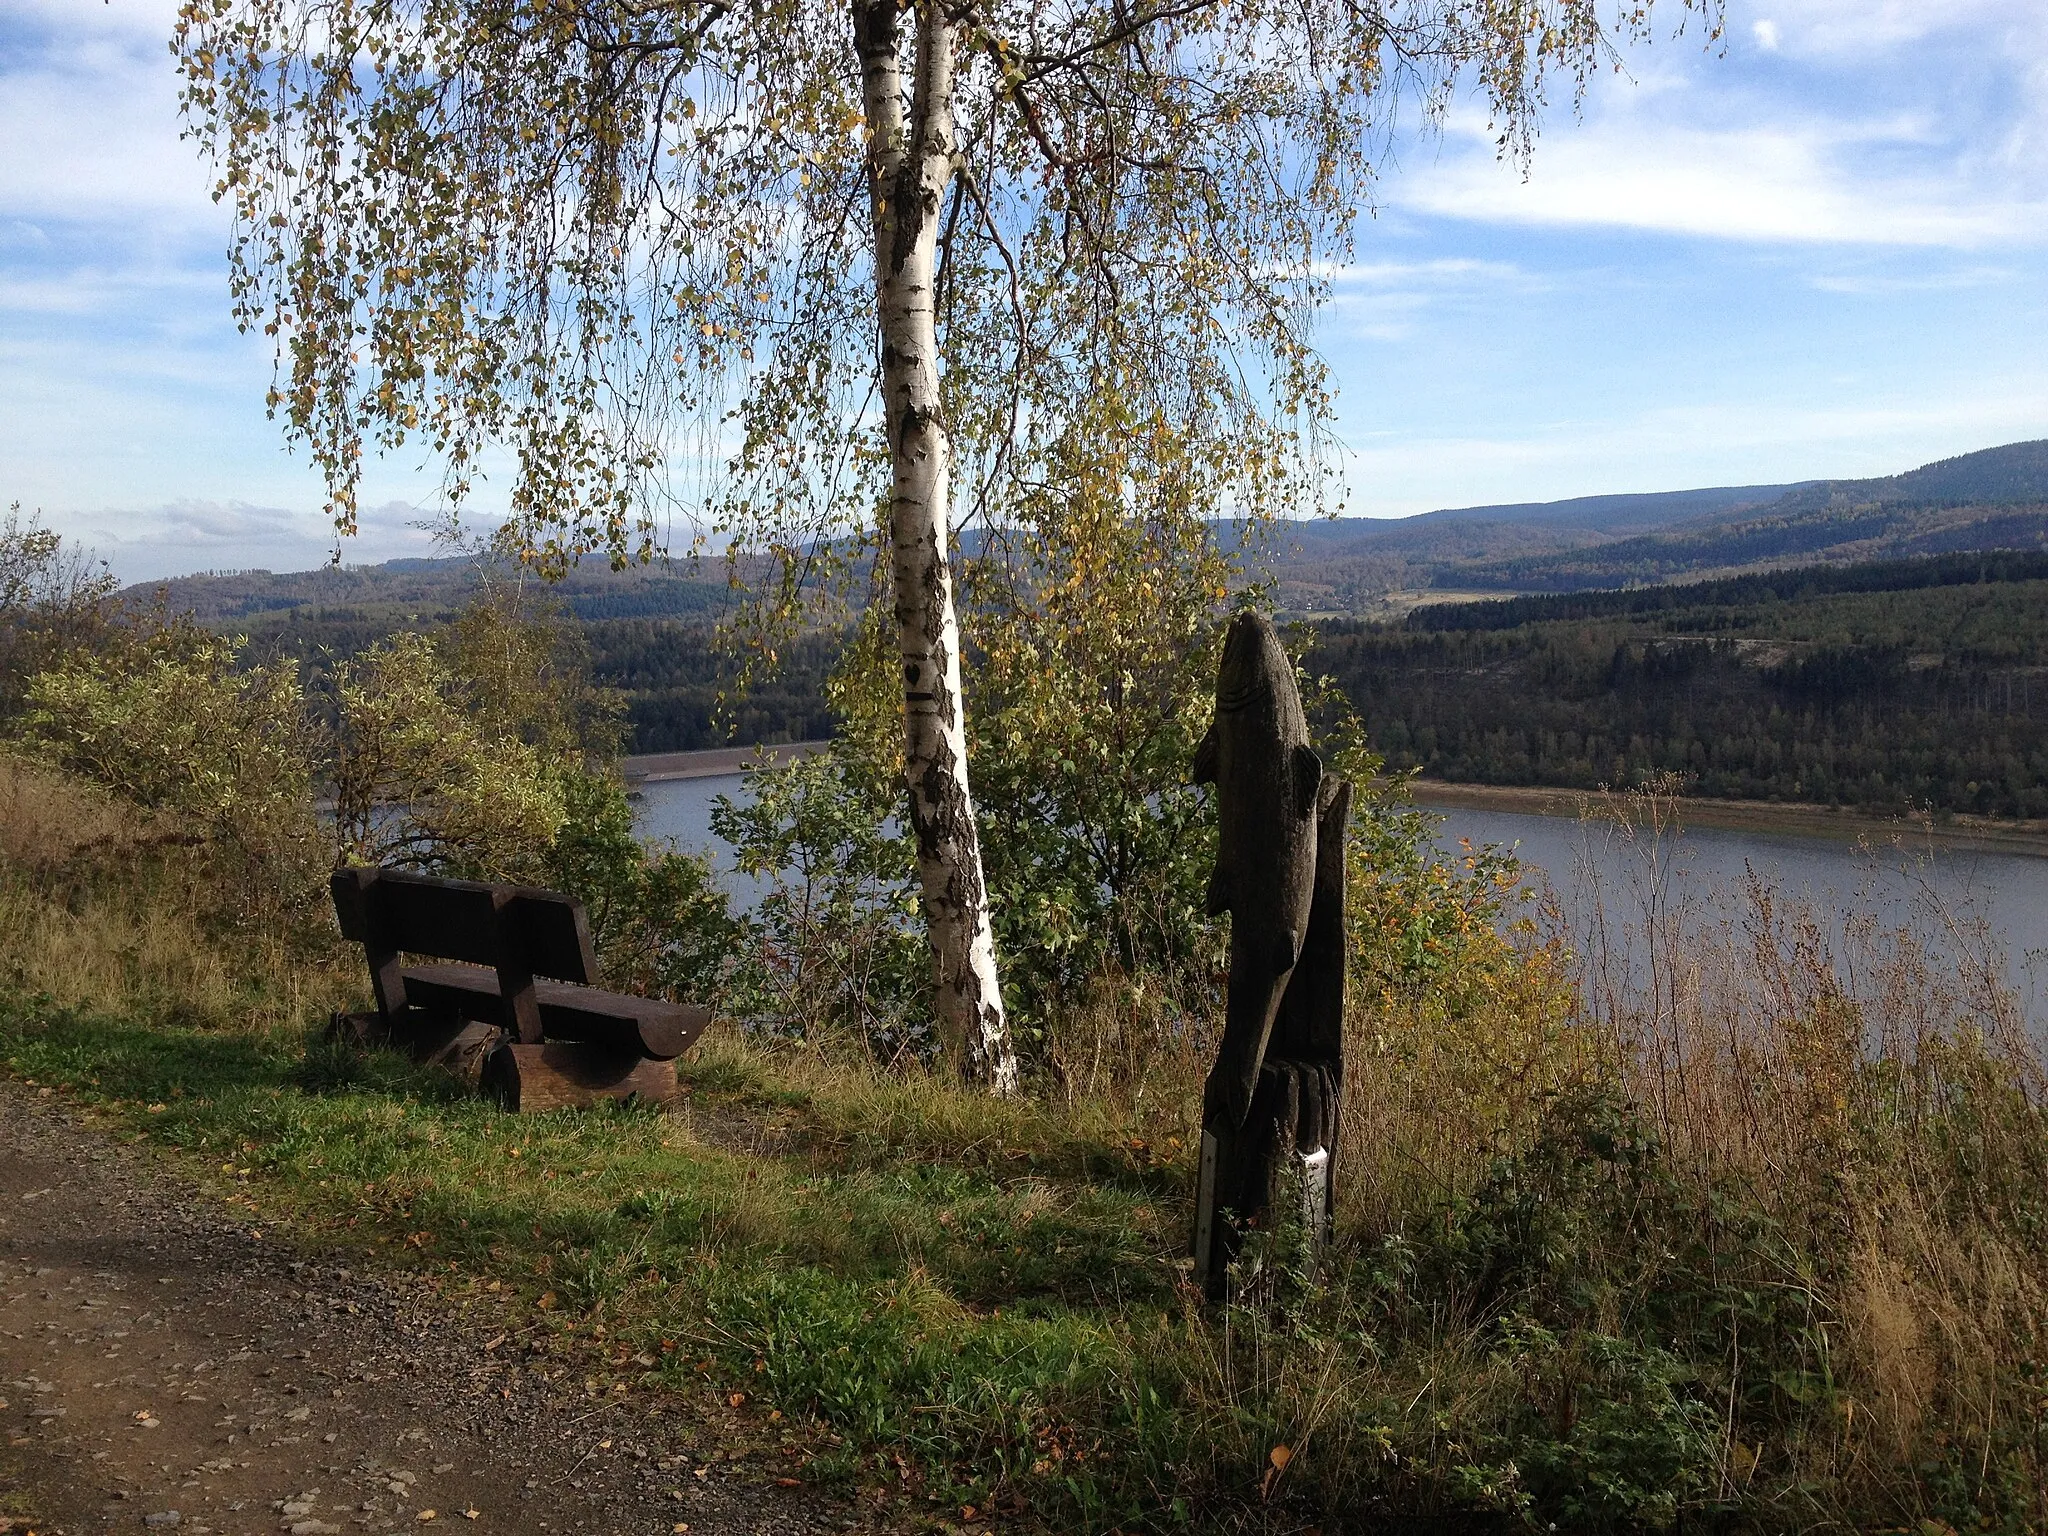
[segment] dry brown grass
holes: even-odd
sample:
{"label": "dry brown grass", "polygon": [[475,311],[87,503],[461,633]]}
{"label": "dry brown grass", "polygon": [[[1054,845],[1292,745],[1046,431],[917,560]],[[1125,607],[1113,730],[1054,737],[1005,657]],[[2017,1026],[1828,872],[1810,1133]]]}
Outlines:
{"label": "dry brown grass", "polygon": [[259,1030],[308,1021],[355,1000],[362,987],[340,954],[309,953],[301,936],[242,931],[223,943],[220,905],[208,897],[236,887],[217,876],[202,844],[95,787],[0,751],[0,974],[18,991],[46,996],[56,1007]]}
{"label": "dry brown grass", "polygon": [[0,858],[21,869],[52,869],[98,851],[112,852],[128,848],[150,835],[142,820],[102,791],[0,748]]}
{"label": "dry brown grass", "polygon": [[1908,1515],[1923,1505],[1926,1468],[1954,1464],[1988,1479],[2000,1457],[2039,1487],[2048,1479],[2037,1417],[2048,1354],[2048,1235],[2041,1227],[2048,1176],[2047,1077],[2041,1043],[2006,978],[2003,952],[1982,920],[1943,904],[1928,881],[1908,906],[1837,916],[1790,896],[1753,872],[1736,889],[1691,893],[1671,873],[1681,803],[1650,792],[1596,805],[1591,830],[1636,859],[1626,901],[1579,909],[1578,1026],[1595,1035],[1659,1136],[1677,1176],[1769,1215],[1800,1253],[1799,1278],[1821,1323],[1841,1423],[1797,1449],[1805,1475]]}

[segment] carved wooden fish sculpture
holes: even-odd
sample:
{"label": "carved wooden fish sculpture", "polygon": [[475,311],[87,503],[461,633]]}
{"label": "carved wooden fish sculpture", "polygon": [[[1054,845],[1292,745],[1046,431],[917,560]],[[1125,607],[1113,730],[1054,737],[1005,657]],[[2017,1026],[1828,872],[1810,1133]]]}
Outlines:
{"label": "carved wooden fish sculpture", "polygon": [[1220,844],[1208,896],[1208,911],[1232,913],[1231,960],[1223,1042],[1205,1088],[1203,1119],[1233,1131],[1245,1124],[1275,1015],[1306,934],[1315,881],[1318,797],[1323,765],[1308,743],[1306,723],[1291,665],[1268,618],[1247,611],[1231,621],[1220,666],[1215,720],[1195,753],[1194,782],[1216,784]]}

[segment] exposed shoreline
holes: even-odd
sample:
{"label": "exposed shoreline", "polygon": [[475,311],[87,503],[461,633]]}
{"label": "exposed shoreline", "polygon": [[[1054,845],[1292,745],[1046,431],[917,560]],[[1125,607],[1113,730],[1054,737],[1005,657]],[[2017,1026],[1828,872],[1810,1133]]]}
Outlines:
{"label": "exposed shoreline", "polygon": [[779,761],[811,755],[829,744],[823,740],[760,746],[735,747],[623,757],[619,763],[620,770],[629,785],[734,775],[764,760]]}
{"label": "exposed shoreline", "polygon": [[[1969,851],[2048,857],[2048,821],[2003,821],[1960,815],[1938,820],[1925,815],[1891,817],[1823,805],[1683,797],[1676,804],[1680,825],[1886,844],[1927,843]],[[1414,802],[1425,807],[1486,810],[1574,818],[1616,797],[1602,792],[1557,788],[1465,784],[1417,778],[1411,782]]]}

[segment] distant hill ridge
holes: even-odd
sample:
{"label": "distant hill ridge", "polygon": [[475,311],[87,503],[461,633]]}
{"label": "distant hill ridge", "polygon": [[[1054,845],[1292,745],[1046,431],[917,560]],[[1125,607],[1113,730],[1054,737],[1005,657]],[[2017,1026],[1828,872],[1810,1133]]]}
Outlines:
{"label": "distant hill ridge", "polygon": [[[2005,550],[2048,550],[2048,440],[2039,438],[1942,459],[1893,476],[1579,497],[1551,502],[1448,508],[1405,519],[1345,519],[1283,524],[1269,544],[1278,603],[1293,613],[1370,613],[1393,592],[1424,590],[1514,593],[1597,590],[1811,564],[1839,564]],[[374,565],[278,574],[262,571],[211,573],[144,585],[208,623],[231,625],[304,609],[359,610],[397,618],[458,605],[476,574],[467,558],[411,558]],[[616,574],[599,566],[574,573],[552,591],[583,620],[711,617],[734,600],[723,578],[682,566],[638,567]]]}
{"label": "distant hill ridge", "polygon": [[[461,605],[481,576],[477,564],[466,555],[443,558],[406,557],[375,565],[327,566],[304,572],[274,573],[264,570],[210,573],[140,584],[129,591],[145,596],[162,590],[170,607],[212,625],[234,625],[313,609],[325,615],[355,613],[389,619],[438,614]],[[585,620],[708,616],[732,601],[725,580],[678,574],[675,567],[635,567],[616,573],[600,564],[575,572],[548,590],[577,617]],[[507,581],[532,580],[509,568],[501,574]]]}
{"label": "distant hill ridge", "polygon": [[1943,459],[1894,476],[1574,499],[1560,502],[1449,509],[1399,521],[1348,520],[1290,528],[1277,573],[1283,604],[1297,611],[1369,612],[1377,594],[1418,589],[1509,593],[1603,589],[1802,564],[1834,564],[2000,550],[2048,549],[2048,440],[2032,440]]}
{"label": "distant hill ridge", "polygon": [[1893,477],[1872,480],[1820,482],[1853,497],[1860,492],[1880,501],[1935,500],[1965,501],[1988,505],[2048,502],[2048,439],[2030,440],[1936,461]]}

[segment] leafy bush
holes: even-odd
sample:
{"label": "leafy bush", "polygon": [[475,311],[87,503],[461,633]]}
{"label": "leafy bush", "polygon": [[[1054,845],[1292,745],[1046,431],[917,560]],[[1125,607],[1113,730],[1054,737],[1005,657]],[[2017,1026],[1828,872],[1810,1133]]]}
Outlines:
{"label": "leafy bush", "polygon": [[117,582],[103,564],[96,568],[80,551],[66,547],[60,535],[46,528],[33,516],[24,521],[16,502],[0,522],[0,724],[9,721],[22,709],[27,681],[59,659],[87,646],[104,632]]}
{"label": "leafy bush", "polygon": [[1042,1061],[1061,1056],[1060,1025],[1106,975],[1159,982],[1204,976],[1219,953],[1219,927],[1204,912],[1215,843],[1207,792],[1189,783],[1193,753],[1212,716],[1220,597],[1237,571],[1206,525],[1169,509],[1133,518],[1119,496],[1091,496],[1085,479],[1043,493],[1062,498],[1050,536],[1033,524],[1011,532],[967,567],[973,698],[969,750],[1006,987],[1021,1037]]}
{"label": "leafy bush", "polygon": [[[708,998],[727,965],[731,929],[710,867],[672,849],[646,850],[632,836],[631,813],[610,766],[619,741],[617,701],[587,683],[577,646],[551,614],[513,590],[489,588],[439,634],[402,633],[333,668],[321,695],[309,699],[293,662],[251,663],[244,644],[158,610],[115,606],[56,538],[11,520],[0,530],[0,638],[32,633],[47,664],[29,683],[23,742],[69,774],[106,788],[154,817],[151,839],[192,844],[210,875],[200,901],[249,931],[326,932],[320,877],[333,862],[377,863],[463,876],[564,884],[589,902],[600,950],[616,984]],[[94,611],[96,625],[72,624],[63,649],[50,613],[67,603]],[[316,812],[316,790],[331,796],[331,815]]]}
{"label": "leafy bush", "polygon": [[579,772],[560,779],[564,815],[545,856],[545,882],[580,899],[586,908],[606,985],[646,995],[703,1002],[726,999],[744,933],[731,916],[716,873],[706,858],[669,845],[650,847],[634,834],[632,809],[618,780],[602,773]]}
{"label": "leafy bush", "polygon": [[849,747],[836,743],[832,749],[750,772],[745,800],[720,797],[711,815],[712,830],[735,849],[740,871],[768,887],[757,906],[740,920],[738,957],[729,1004],[737,1015],[775,1032],[805,1037],[822,1027],[844,1029],[883,1059],[916,1058],[937,1047],[928,1019],[929,960],[920,924],[911,846],[891,823],[894,797]]}
{"label": "leafy bush", "polygon": [[330,737],[335,834],[341,862],[388,865],[458,876],[533,879],[566,814],[560,755],[524,739],[500,711],[478,707],[473,686],[426,636],[401,633],[337,670],[337,722]]}
{"label": "leafy bush", "polygon": [[317,884],[323,852],[312,799],[315,763],[294,669],[289,665],[241,669],[235,643],[179,622],[127,631],[116,646],[71,654],[31,680],[24,729],[27,738],[67,771],[95,781],[193,835],[217,854],[216,872],[232,880],[236,896],[221,905],[240,919],[262,923],[304,910]]}

